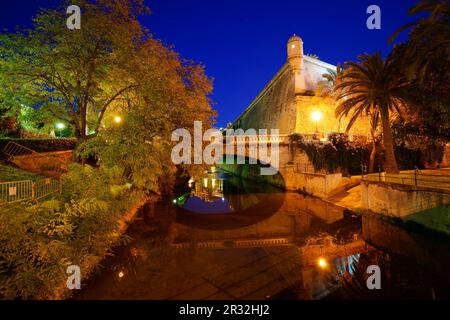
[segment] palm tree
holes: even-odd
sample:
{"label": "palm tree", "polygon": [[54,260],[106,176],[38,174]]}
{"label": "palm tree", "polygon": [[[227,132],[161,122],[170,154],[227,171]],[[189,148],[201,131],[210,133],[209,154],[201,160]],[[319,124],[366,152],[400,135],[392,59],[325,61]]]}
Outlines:
{"label": "palm tree", "polygon": [[[321,76],[325,79],[318,83],[316,94],[323,97],[330,97],[336,94],[336,86],[340,83],[344,73],[344,69],[338,63],[336,70],[327,70],[327,72]],[[371,126],[372,148],[369,160],[369,173],[374,173],[374,164],[377,150],[376,131],[378,127],[379,119],[379,112],[369,112],[370,122]],[[351,125],[347,127],[346,134],[351,129]],[[339,129],[341,120],[339,117]]]}
{"label": "palm tree", "polygon": [[340,118],[346,117],[351,113],[347,131],[363,115],[374,115],[379,114],[382,126],[384,148],[386,161],[384,166],[387,173],[397,173],[399,172],[394,152],[394,145],[390,123],[390,113],[396,110],[399,114],[399,108],[411,101],[409,91],[409,82],[402,74],[399,70],[395,56],[391,53],[384,61],[379,53],[372,55],[367,54],[359,56],[360,62],[350,62],[346,63],[346,70],[343,75],[340,83],[336,87],[336,98],[339,104],[336,109],[336,116]]}
{"label": "palm tree", "polygon": [[369,111],[368,115],[370,120],[371,130],[372,146],[371,153],[369,159],[369,166],[368,170],[370,174],[374,172],[375,159],[377,152],[377,141],[376,132],[378,127],[379,121],[379,112],[376,110],[371,110],[373,111]]}
{"label": "palm tree", "polygon": [[407,49],[403,58],[407,72],[410,78],[418,77],[422,81],[426,75],[430,73],[430,64],[436,61],[441,63],[441,69],[448,70],[449,59],[450,55],[450,29],[449,25],[450,13],[450,3],[446,0],[426,0],[418,3],[409,10],[409,15],[426,14],[427,16],[405,25],[400,28],[389,38],[388,42],[392,43],[398,35],[406,30],[410,29],[409,38],[406,48]]}
{"label": "palm tree", "polygon": [[333,95],[334,89],[339,82],[341,77],[343,73],[343,69],[338,63],[336,70],[329,69],[328,68],[327,73],[321,75],[325,79],[323,80],[318,82],[318,83],[316,91],[316,95],[321,96],[325,96],[325,97]]}

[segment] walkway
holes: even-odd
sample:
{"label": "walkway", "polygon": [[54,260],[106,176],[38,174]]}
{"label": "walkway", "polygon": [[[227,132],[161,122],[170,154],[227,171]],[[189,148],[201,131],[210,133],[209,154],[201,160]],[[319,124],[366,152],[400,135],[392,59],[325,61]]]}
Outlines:
{"label": "walkway", "polygon": [[399,184],[411,186],[422,187],[428,187],[437,189],[450,190],[450,168],[442,168],[444,169],[426,170],[412,170],[402,171],[398,174],[389,174],[385,173],[377,174],[377,173],[364,176],[364,180],[368,181],[379,182],[383,182]]}

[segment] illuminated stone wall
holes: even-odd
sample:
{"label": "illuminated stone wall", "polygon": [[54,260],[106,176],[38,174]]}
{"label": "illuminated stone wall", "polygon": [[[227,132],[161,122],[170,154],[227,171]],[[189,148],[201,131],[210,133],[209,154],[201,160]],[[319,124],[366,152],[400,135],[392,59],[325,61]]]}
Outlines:
{"label": "illuminated stone wall", "polygon": [[450,205],[450,192],[443,189],[435,189],[428,187],[417,188],[414,186],[403,185],[394,183],[362,182],[361,185],[362,189],[361,193],[362,197],[363,208],[379,214],[391,217],[406,218],[420,212],[431,209]]}
{"label": "illuminated stone wall", "polygon": [[[333,98],[313,96],[297,96],[295,99],[296,108],[297,112],[296,117],[296,123],[295,132],[300,133],[312,133],[316,132],[316,123],[312,118],[312,114],[318,111],[321,115],[321,119],[317,123],[317,130],[324,135],[333,132],[345,132],[348,124],[348,118],[344,118],[340,120],[335,116],[335,111],[337,104]],[[349,132],[350,135],[370,136],[370,123],[367,117],[362,117],[352,128]]]}
{"label": "illuminated stone wall", "polygon": [[246,130],[251,128],[254,129],[279,129],[281,134],[291,134],[295,129],[295,118],[296,110],[294,102],[294,78],[288,65],[285,65],[246,110],[240,118],[235,122],[234,127]]}
{"label": "illuminated stone wall", "polygon": [[[255,99],[238,118],[233,124],[233,128],[252,129],[279,129],[280,134],[305,133],[316,133],[316,124],[312,117],[313,112],[319,112],[323,115],[317,123],[317,129],[325,137],[327,133],[338,132],[345,132],[349,119],[338,120],[335,115],[336,102],[331,98],[314,96],[314,92],[319,81],[324,80],[322,76],[329,70],[336,70],[335,66],[303,54],[303,43],[300,37],[295,36],[288,40],[288,55],[286,63]],[[370,122],[364,117],[350,130],[349,135],[354,135],[370,137]]]}

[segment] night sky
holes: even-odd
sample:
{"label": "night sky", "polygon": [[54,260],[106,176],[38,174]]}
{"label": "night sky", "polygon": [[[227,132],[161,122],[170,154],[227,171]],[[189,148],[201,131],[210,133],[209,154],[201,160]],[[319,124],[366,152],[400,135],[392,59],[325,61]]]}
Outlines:
{"label": "night sky", "polygon": [[[305,53],[317,54],[321,60],[334,64],[355,59],[358,54],[380,51],[385,54],[391,49],[386,40],[397,28],[414,19],[406,14],[408,9],[418,1],[412,0],[311,0],[307,1],[299,0],[145,0],[154,13],[141,19],[143,25],[147,26],[155,36],[167,44],[173,45],[182,57],[192,59],[205,65],[207,74],[214,79],[214,93],[212,97],[219,115],[217,127],[225,126],[227,122],[232,122],[247,106],[285,62],[286,56],[286,41],[295,33],[303,39]],[[0,21],[0,28],[13,30],[16,25],[29,25],[32,17],[39,6],[48,7],[56,0],[1,0]],[[372,4],[380,6],[382,13],[382,30],[370,30],[366,28],[366,8]]]}

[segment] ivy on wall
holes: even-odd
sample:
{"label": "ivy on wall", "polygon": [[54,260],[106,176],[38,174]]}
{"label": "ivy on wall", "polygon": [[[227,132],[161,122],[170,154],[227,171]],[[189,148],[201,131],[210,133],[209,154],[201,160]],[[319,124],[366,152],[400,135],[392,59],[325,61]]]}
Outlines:
{"label": "ivy on wall", "polygon": [[349,141],[347,135],[341,134],[335,134],[330,137],[330,143],[313,143],[305,142],[301,135],[296,135],[292,136],[292,141],[295,147],[306,153],[314,167],[315,171],[324,171],[328,173],[332,173],[341,172],[345,175],[353,175],[361,173],[361,163],[367,164],[370,154],[370,145],[363,144]]}
{"label": "ivy on wall", "polygon": [[[330,137],[330,143],[317,143],[306,142],[301,135],[293,135],[291,139],[295,148],[306,153],[314,167],[315,171],[324,171],[328,173],[333,173],[342,172],[344,176],[361,174],[362,169],[362,165],[368,166],[370,154],[372,146],[371,143],[350,142],[346,134],[335,134]],[[428,149],[424,150],[408,148],[404,145],[398,145],[395,149],[395,154],[400,170],[411,170],[417,168],[421,169],[425,168],[425,163],[431,163],[434,161],[440,162],[443,157],[443,147],[438,148],[431,156]],[[375,157],[375,168],[379,168],[383,171],[384,156],[382,152]]]}

